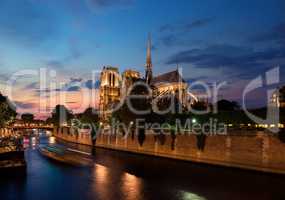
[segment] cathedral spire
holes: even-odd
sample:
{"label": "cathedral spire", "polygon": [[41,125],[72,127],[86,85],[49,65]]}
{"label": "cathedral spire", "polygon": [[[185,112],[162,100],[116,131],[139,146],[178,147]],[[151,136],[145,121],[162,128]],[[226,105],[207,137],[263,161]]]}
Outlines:
{"label": "cathedral spire", "polygon": [[146,83],[149,84],[150,84],[152,77],[152,65],[151,50],[152,46],[151,39],[151,34],[149,34],[148,42],[147,47],[147,52],[146,67],[146,77],[145,75]]}
{"label": "cathedral spire", "polygon": [[146,67],[151,68],[152,68],[152,64],[151,51],[152,46],[151,41],[151,35],[149,34],[148,42],[147,47],[147,54]]}

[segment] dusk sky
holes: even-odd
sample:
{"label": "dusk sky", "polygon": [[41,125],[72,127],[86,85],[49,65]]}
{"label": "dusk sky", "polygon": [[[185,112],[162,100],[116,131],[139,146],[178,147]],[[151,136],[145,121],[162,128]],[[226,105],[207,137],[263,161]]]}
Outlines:
{"label": "dusk sky", "polygon": [[[176,69],[177,64],[181,67],[184,79],[190,83],[196,80],[204,81],[210,84],[214,82],[227,81],[228,85],[223,90],[222,97],[232,100],[240,101],[242,90],[249,81],[260,75],[264,75],[265,71],[279,65],[281,76],[281,85],[285,81],[285,0],[205,0],[201,1],[195,0],[0,0],[0,88],[1,92],[7,95],[6,85],[11,75],[20,70],[46,68],[56,70],[57,74],[57,80],[73,87],[61,90],[69,95],[67,104],[71,108],[76,107],[81,98],[82,92],[78,91],[77,84],[84,86],[79,90],[90,90],[90,82],[92,70],[101,70],[104,65],[109,65],[119,67],[120,71],[131,68],[139,71],[144,75],[146,48],[148,33],[152,34],[153,48],[153,71],[157,74]],[[10,98],[18,105],[20,112],[37,112],[39,95],[39,82],[37,76],[28,76],[20,79],[13,88],[13,94]],[[260,92],[250,97],[249,104],[254,107],[262,106],[264,94]]]}

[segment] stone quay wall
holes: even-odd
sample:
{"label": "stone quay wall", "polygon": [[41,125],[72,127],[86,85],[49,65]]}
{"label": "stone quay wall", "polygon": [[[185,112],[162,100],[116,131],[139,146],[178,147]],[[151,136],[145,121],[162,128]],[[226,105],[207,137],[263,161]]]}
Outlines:
{"label": "stone quay wall", "polygon": [[[267,172],[280,173],[285,174],[285,144],[280,141],[276,135],[269,134],[262,131],[254,131],[239,133],[233,133],[229,135],[223,135],[207,136],[204,143],[204,148],[198,148],[199,144],[197,136],[192,134],[179,134],[174,137],[170,135],[157,135],[150,131],[145,137],[143,142],[139,141],[138,136],[136,134],[125,137],[121,134],[112,134],[102,133],[97,136],[95,147],[101,147],[110,149],[151,155],[189,161],[232,167],[262,171]],[[68,128],[60,128],[54,130],[54,136],[65,141],[87,145],[92,145],[92,140],[90,134],[84,133],[74,134],[74,132]]]}

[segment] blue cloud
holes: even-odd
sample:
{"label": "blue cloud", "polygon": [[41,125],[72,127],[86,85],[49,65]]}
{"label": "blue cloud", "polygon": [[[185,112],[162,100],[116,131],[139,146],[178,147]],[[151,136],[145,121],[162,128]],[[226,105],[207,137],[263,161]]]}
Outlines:
{"label": "blue cloud", "polygon": [[27,90],[34,89],[38,89],[39,87],[39,83],[38,82],[34,82],[32,83],[31,83],[25,86],[25,89],[29,89]]}
{"label": "blue cloud", "polygon": [[167,64],[185,63],[189,64],[193,64],[201,68],[210,68],[229,67],[234,69],[239,68],[260,66],[265,61],[270,61],[276,59],[285,57],[285,48],[272,49],[268,49],[261,51],[256,51],[252,49],[248,48],[229,45],[214,45],[208,47],[204,49],[192,49],[184,51],[179,52],[172,56],[168,59]]}
{"label": "blue cloud", "polygon": [[72,87],[68,87],[67,90],[69,92],[74,92],[82,90],[81,89],[81,87],[79,86],[70,86]]}
{"label": "blue cloud", "polygon": [[281,23],[276,26],[271,30],[267,32],[258,34],[250,38],[250,41],[259,42],[257,43],[266,42],[275,42],[276,44],[285,43],[285,22],[284,22],[282,23]]}
{"label": "blue cloud", "polygon": [[160,27],[159,29],[160,35],[161,33],[160,39],[161,43],[167,47],[171,46],[175,46],[182,45],[184,46],[189,44],[194,41],[189,41],[189,33],[196,29],[206,27],[211,24],[214,20],[214,18],[202,18],[193,21],[189,23],[190,22],[181,22],[170,24],[166,24]]}
{"label": "blue cloud", "polygon": [[85,83],[85,87],[89,89],[98,89],[100,86],[100,81],[96,81],[95,83],[91,80],[87,80]]}
{"label": "blue cloud", "polygon": [[122,7],[129,6],[134,4],[135,0],[87,0],[89,4],[90,4],[95,7],[103,8],[108,7],[112,7],[117,6]]}
{"label": "blue cloud", "polygon": [[193,30],[194,29],[203,27],[209,25],[215,19],[213,18],[201,18],[203,19],[198,19],[193,21],[189,23],[181,23],[167,24],[160,27],[160,32],[176,32],[174,33],[181,32],[189,32]]}
{"label": "blue cloud", "polygon": [[63,68],[64,67],[64,63],[62,61],[58,60],[51,60],[46,62],[46,66],[52,68],[56,69]]}
{"label": "blue cloud", "polygon": [[246,79],[254,77],[257,74],[267,70],[269,68],[278,65],[285,66],[285,47],[279,47],[268,49],[259,50],[255,50],[250,48],[230,45],[213,45],[203,49],[192,49],[184,51],[181,51],[173,55],[167,60],[166,64],[177,64],[175,63],[193,64],[196,68],[213,69],[226,69],[230,70],[233,74],[232,76],[236,78]]}

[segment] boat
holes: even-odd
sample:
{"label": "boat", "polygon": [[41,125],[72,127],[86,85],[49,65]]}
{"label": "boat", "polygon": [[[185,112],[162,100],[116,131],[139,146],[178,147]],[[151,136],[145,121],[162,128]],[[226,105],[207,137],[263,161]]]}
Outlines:
{"label": "boat", "polygon": [[50,159],[67,164],[74,166],[83,166],[90,167],[94,165],[93,161],[91,158],[84,154],[82,154],[78,152],[72,151],[69,149],[64,148],[56,146],[52,146],[46,145],[48,146],[43,146],[39,147],[39,151],[41,154],[42,155]]}

